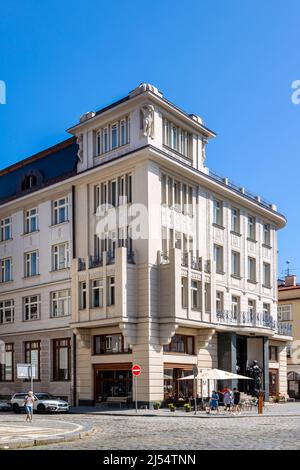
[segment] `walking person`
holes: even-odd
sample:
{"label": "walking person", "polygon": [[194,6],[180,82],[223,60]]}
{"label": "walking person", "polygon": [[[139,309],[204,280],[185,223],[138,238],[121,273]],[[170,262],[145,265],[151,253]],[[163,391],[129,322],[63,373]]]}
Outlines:
{"label": "walking person", "polygon": [[241,395],[238,389],[236,388],[234,388],[233,391],[233,397],[234,409],[233,411],[237,414],[241,414],[241,409],[240,405]]}
{"label": "walking person", "polygon": [[225,411],[226,411],[230,412],[232,408],[233,402],[233,395],[231,390],[227,387],[226,387],[224,392],[223,397],[225,407]]}
{"label": "walking person", "polygon": [[32,421],[33,413],[33,406],[34,402],[36,399],[32,391],[29,391],[25,398],[24,403],[26,415],[26,422],[30,422]]}
{"label": "walking person", "polygon": [[218,414],[219,412],[219,395],[214,389],[212,392],[210,403],[210,407],[211,411],[216,410]]}

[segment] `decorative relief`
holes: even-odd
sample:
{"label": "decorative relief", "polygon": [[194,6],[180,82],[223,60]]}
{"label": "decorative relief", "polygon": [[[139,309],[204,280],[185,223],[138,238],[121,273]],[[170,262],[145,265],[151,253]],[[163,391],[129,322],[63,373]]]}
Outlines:
{"label": "decorative relief", "polygon": [[83,134],[79,134],[77,137],[76,142],[79,148],[78,149],[77,156],[81,163],[83,162]]}
{"label": "decorative relief", "polygon": [[141,128],[142,134],[146,137],[154,138],[154,107],[151,105],[143,105],[140,110]]}

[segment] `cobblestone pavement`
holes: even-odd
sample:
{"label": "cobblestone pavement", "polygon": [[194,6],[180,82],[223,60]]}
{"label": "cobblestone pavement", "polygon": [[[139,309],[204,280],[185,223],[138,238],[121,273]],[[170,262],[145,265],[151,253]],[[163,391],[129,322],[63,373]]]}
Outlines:
{"label": "cobblestone pavement", "polygon": [[39,447],[37,449],[101,449],[110,450],[123,449],[134,450],[139,449],[152,450],[156,449],[165,450],[180,449],[178,450],[209,449],[300,449],[300,404],[290,404],[286,405],[280,405],[262,416],[257,415],[240,417],[210,416],[206,418],[184,417],[109,416],[98,414],[91,415],[81,414],[65,416],[53,416],[52,419],[57,421],[58,427],[60,419],[67,420],[84,425],[96,426],[98,431],[93,435],[71,443],[56,444]]}
{"label": "cobblestone pavement", "polygon": [[12,447],[18,443],[22,442],[23,443],[39,440],[43,441],[60,436],[66,438],[67,436],[78,432],[78,434],[84,429],[79,423],[75,423],[70,420],[55,420],[52,416],[44,417],[40,415],[35,415],[32,423],[25,422],[25,414],[17,415],[13,413],[2,415],[0,415],[0,447]]}

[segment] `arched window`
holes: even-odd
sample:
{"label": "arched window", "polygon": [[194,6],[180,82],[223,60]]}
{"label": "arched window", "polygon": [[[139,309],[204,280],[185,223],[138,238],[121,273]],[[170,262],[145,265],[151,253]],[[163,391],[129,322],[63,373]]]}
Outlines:
{"label": "arched window", "polygon": [[37,185],[37,179],[36,175],[26,175],[23,179],[21,188],[23,192],[30,189]]}
{"label": "arched window", "polygon": [[19,182],[17,189],[18,192],[22,192],[29,191],[33,188],[37,186],[40,186],[43,182],[43,174],[38,170],[33,169],[23,175]]}
{"label": "arched window", "polygon": [[292,371],[288,373],[287,376],[288,380],[294,380],[292,381],[299,380],[300,380],[300,374],[296,372]]}

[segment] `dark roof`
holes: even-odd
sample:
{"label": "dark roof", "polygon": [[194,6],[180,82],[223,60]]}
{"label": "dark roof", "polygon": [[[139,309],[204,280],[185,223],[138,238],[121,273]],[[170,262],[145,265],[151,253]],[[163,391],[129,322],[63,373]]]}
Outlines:
{"label": "dark roof", "polygon": [[[0,171],[0,205],[6,202],[55,183],[71,176],[76,173],[77,155],[78,148],[75,137],[73,137],[53,146]],[[29,190],[22,192],[22,181],[26,175],[36,175],[38,184]]]}

